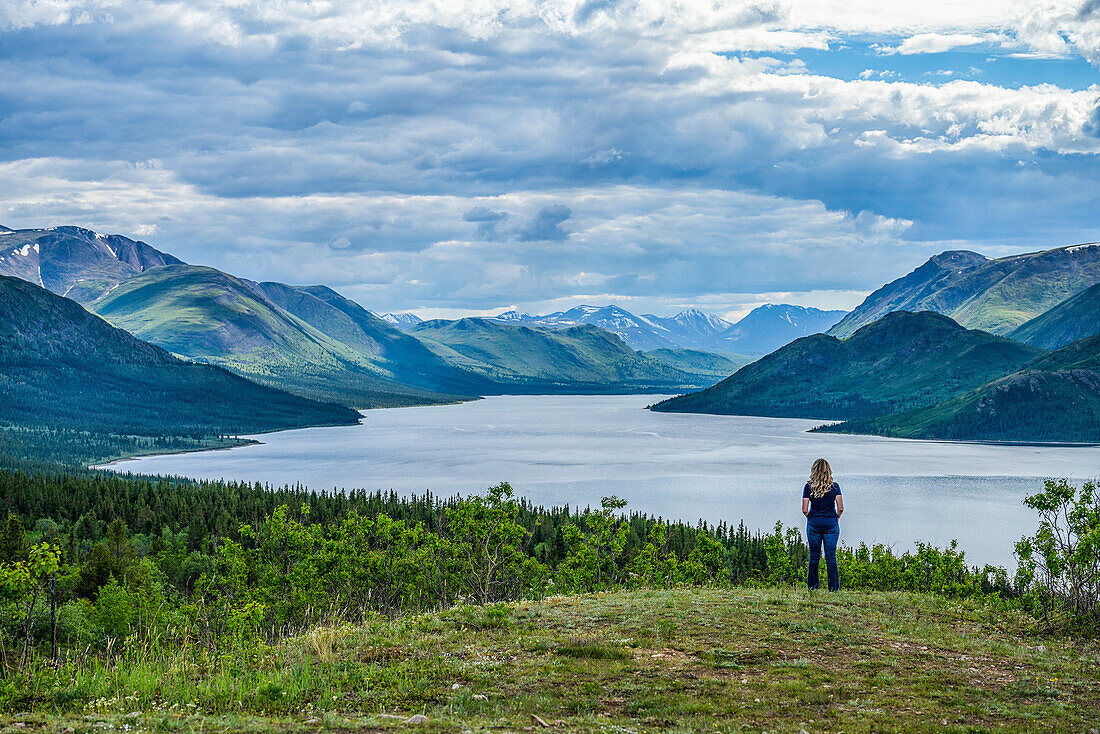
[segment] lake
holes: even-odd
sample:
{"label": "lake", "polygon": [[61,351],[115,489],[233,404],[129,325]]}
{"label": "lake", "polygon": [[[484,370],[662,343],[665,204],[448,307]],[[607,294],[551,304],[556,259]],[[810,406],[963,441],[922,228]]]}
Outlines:
{"label": "lake", "polygon": [[367,411],[359,426],[294,430],[257,436],[262,444],[226,450],[148,457],[112,465],[114,470],[284,484],[301,483],[315,489],[392,489],[405,493],[430,490],[439,495],[476,492],[502,481],[510,482],[518,494],[544,505],[598,506],[601,496],[614,494],[629,500],[629,508],[672,519],[743,522],[750,528],[769,530],[776,522],[803,527],[799,498],[812,460],[820,456],[829,459],[844,493],[847,511],[842,521],[842,543],[883,542],[899,551],[911,548],[917,539],[941,545],[957,538],[969,561],[1014,566],[1012,548],[1020,536],[1035,530],[1035,516],[1020,500],[1041,488],[1044,477],[1093,478],[1100,474],[1100,447],[1016,447],[806,433],[820,421],[659,413],[643,410],[660,396],[505,396],[456,405]]}

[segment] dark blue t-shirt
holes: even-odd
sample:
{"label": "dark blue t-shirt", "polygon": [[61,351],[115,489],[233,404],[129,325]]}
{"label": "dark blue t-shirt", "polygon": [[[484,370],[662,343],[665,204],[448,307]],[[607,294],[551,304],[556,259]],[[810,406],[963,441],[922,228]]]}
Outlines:
{"label": "dark blue t-shirt", "polygon": [[835,507],[835,498],[841,495],[841,490],[839,484],[834,482],[831,489],[819,498],[812,497],[810,484],[808,482],[804,488],[803,499],[810,499],[810,511],[807,517],[808,520],[823,519],[835,519],[838,517]]}

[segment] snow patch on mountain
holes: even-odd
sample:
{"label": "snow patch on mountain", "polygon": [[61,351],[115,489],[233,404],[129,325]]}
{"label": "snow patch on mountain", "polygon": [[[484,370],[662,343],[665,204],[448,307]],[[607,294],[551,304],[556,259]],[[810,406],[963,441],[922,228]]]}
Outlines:
{"label": "snow patch on mountain", "polygon": [[379,314],[372,312],[377,317],[390,324],[399,328],[410,328],[424,321],[415,314],[410,312],[398,313],[389,313]]}

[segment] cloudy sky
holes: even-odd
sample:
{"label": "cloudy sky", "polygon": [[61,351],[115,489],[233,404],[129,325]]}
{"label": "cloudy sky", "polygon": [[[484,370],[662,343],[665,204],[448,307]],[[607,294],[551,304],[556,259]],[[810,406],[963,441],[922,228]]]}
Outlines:
{"label": "cloudy sky", "polygon": [[764,301],[851,308],[867,292],[945,249],[968,248],[994,256],[1100,239],[1100,0],[735,1],[713,0],[199,0],[0,0],[0,223],[14,228],[72,224],[139,237],[186,260],[256,279],[329,284],[376,310],[413,310],[430,316],[493,312],[514,307],[537,313],[584,303],[616,302],[635,311],[665,314],[690,306],[732,315]]}

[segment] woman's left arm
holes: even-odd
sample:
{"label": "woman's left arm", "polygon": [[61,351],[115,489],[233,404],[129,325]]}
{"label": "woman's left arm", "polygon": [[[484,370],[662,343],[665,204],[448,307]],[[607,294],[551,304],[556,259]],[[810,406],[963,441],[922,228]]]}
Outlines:
{"label": "woman's left arm", "polygon": [[838,519],[843,513],[844,511],[844,504],[842,495],[838,494],[836,498],[836,510]]}

